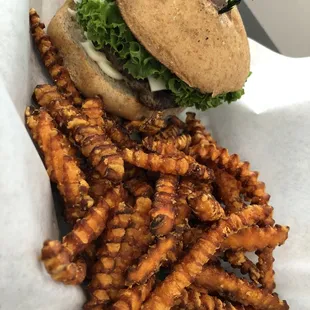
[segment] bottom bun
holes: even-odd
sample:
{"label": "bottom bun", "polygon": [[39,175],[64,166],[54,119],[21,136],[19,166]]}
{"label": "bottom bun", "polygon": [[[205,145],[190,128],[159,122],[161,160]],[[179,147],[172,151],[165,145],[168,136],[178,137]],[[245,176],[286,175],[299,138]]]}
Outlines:
{"label": "bottom bun", "polygon": [[[85,97],[93,97],[97,95],[102,97],[106,111],[129,120],[136,120],[151,116],[158,111],[151,110],[144,106],[139,102],[134,94],[124,81],[115,80],[104,74],[95,62],[90,59],[79,42],[83,40],[81,29],[77,23],[68,12],[68,8],[75,9],[75,4],[73,0],[68,0],[58,11],[51,21],[48,27],[47,32],[55,46],[64,60],[64,64],[68,70],[71,77],[76,86]],[[163,111],[164,116],[174,115],[181,112],[184,108],[171,108]]]}

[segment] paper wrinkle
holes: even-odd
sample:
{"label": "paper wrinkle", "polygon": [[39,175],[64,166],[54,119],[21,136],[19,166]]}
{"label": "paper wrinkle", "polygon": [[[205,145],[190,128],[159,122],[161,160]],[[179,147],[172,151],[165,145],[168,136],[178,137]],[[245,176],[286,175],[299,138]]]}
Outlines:
{"label": "paper wrinkle", "polygon": [[[35,85],[49,81],[46,74],[33,50],[29,34],[28,9],[33,6],[40,14],[44,22],[49,21],[62,1],[50,0],[37,0],[29,1],[11,0],[1,2],[0,23],[1,47],[0,70],[0,197],[1,213],[0,222],[1,244],[0,267],[0,309],[15,309],[73,310],[80,309],[85,299],[83,292],[79,287],[63,286],[52,281],[39,261],[40,250],[44,240],[58,237],[59,233],[56,222],[49,180],[39,156],[23,124],[25,107],[31,103],[31,95]],[[211,130],[219,144],[228,148],[231,153],[235,152],[251,162],[252,168],[261,171],[260,179],[266,182],[268,191],[272,196],[271,203],[275,209],[275,218],[277,223],[291,226],[290,236],[285,245],[275,250],[275,266],[278,294],[287,300],[293,310],[310,310],[310,301],[308,297],[310,289],[310,214],[309,210],[310,194],[310,161],[310,94],[308,90],[310,66],[310,58],[295,59],[279,55],[250,40],[252,57],[251,66],[252,74],[246,85],[246,94],[240,102],[222,106],[197,115]]]}

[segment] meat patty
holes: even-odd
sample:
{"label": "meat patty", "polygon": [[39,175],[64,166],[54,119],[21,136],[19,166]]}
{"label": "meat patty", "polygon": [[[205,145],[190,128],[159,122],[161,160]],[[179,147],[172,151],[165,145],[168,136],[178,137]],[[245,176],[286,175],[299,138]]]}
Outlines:
{"label": "meat patty", "polygon": [[131,76],[126,69],[123,68],[125,61],[119,59],[112,51],[109,47],[106,47],[101,51],[104,52],[108,60],[112,63],[113,67],[123,75],[125,79],[126,84],[131,88],[136,95],[138,99],[142,104],[146,106],[152,110],[162,110],[177,107],[174,97],[171,91],[167,90],[163,90],[154,92],[151,91],[148,80],[147,79],[139,80],[136,79]]}

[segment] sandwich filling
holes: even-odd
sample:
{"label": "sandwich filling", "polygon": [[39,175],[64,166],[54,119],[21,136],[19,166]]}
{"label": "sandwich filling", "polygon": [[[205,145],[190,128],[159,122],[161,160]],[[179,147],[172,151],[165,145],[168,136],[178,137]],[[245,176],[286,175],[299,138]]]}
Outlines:
{"label": "sandwich filling", "polygon": [[87,34],[87,38],[92,42],[96,50],[104,53],[106,57],[116,71],[122,76],[124,80],[137,96],[140,102],[151,109],[156,110],[160,110],[178,106],[185,107],[194,107],[203,111],[213,107],[216,107],[224,102],[230,103],[239,99],[244,93],[243,89],[214,96],[210,93],[202,93],[197,89],[191,87],[184,82],[158,61],[141,45],[131,32],[123,19],[115,1],[113,0],[82,0],[77,2],[76,11],[77,9],[76,19],[79,24]]}

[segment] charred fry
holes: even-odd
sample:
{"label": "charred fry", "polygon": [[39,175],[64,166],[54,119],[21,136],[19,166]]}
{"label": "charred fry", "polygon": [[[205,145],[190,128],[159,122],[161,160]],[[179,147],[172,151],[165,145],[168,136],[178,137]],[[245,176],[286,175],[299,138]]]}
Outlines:
{"label": "charred fry", "polygon": [[141,168],[153,171],[157,171],[165,174],[182,175],[188,175],[202,179],[208,180],[213,178],[213,172],[205,166],[199,164],[191,158],[187,156],[182,156],[178,157],[174,156],[168,156],[153,154],[148,154],[140,150],[136,150],[127,149],[123,150],[123,159],[131,164],[135,165]]}
{"label": "charred fry", "polygon": [[89,196],[89,186],[85,179],[83,172],[81,171],[73,154],[74,152],[68,140],[56,128],[51,116],[45,110],[35,111],[31,112],[30,108],[26,108],[26,120],[32,136],[35,141],[37,142],[44,156],[44,160],[47,171],[52,181],[56,183],[60,193],[64,199],[68,212],[66,212],[68,222],[75,223],[76,219],[83,218],[86,212],[94,203],[93,199]]}
{"label": "charred fry", "polygon": [[73,101],[77,105],[82,105],[82,99],[79,91],[75,88],[74,84],[71,79],[68,71],[63,65],[63,60],[58,54],[57,49],[53,45],[48,35],[47,36],[44,30],[45,26],[42,22],[41,24],[40,18],[35,9],[30,9],[29,13],[30,21],[31,32],[42,59],[45,66],[48,70],[51,76],[55,82],[59,90],[63,93],[65,97]]}
{"label": "charred fry", "polygon": [[226,219],[220,220],[216,226],[203,234],[194,246],[190,250],[180,263],[175,266],[173,272],[165,278],[165,279],[153,292],[148,300],[144,305],[144,309],[170,309],[173,305],[174,299],[179,297],[184,289],[192,283],[197,275],[201,272],[203,267],[220,247],[222,242],[230,235],[237,232],[243,228],[254,225],[259,221],[263,220],[271,213],[272,209],[271,207],[263,207],[256,205],[245,209],[239,213],[233,214]]}
{"label": "charred fry", "polygon": [[210,293],[215,292],[219,293],[222,296],[229,296],[229,300],[230,299],[234,301],[239,302],[247,306],[252,306],[255,308],[264,310],[270,309],[279,310],[290,309],[285,301],[281,301],[276,295],[273,295],[264,290],[260,289],[246,281],[247,280],[237,278],[235,275],[225,272],[222,268],[213,266],[205,266],[201,274],[196,278],[195,283],[196,285],[201,286],[207,289]]}
{"label": "charred fry", "polygon": [[153,277],[146,283],[145,284],[126,289],[120,296],[117,302],[113,304],[112,308],[110,309],[115,310],[140,310],[143,303],[148,297],[155,283],[155,277]]}
{"label": "charred fry", "polygon": [[150,225],[152,233],[158,236],[162,236],[168,234],[172,230],[174,226],[175,216],[175,211],[174,206],[175,202],[178,179],[176,176],[162,174],[158,180],[156,184],[156,190],[155,194],[151,212],[150,211],[151,219],[151,225]]}
{"label": "charred fry", "polygon": [[[66,128],[70,133],[74,141],[79,145],[84,156],[88,158],[93,167],[100,173],[100,175],[114,181],[120,181],[124,174],[124,163],[116,147],[107,136],[101,127],[91,125],[87,117],[81,114],[77,108],[73,107],[69,101],[64,99],[60,99],[55,101],[53,99],[55,93],[49,85],[44,85],[40,86],[37,86],[34,93],[35,98],[40,105],[46,107],[51,114],[58,123]],[[59,98],[59,94],[56,93],[56,97]]]}

